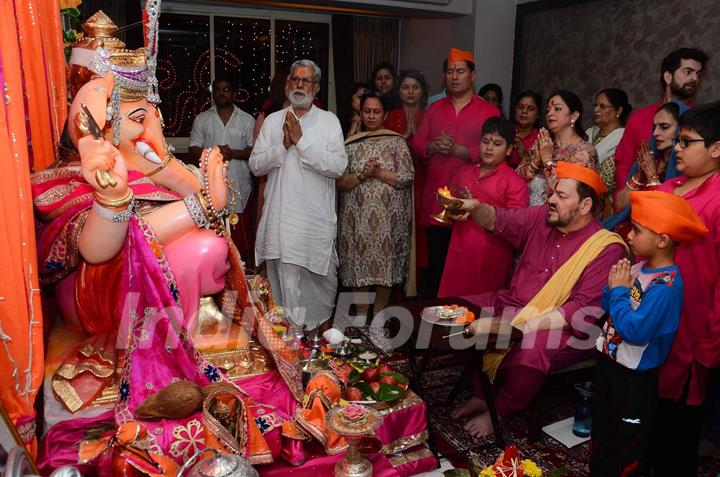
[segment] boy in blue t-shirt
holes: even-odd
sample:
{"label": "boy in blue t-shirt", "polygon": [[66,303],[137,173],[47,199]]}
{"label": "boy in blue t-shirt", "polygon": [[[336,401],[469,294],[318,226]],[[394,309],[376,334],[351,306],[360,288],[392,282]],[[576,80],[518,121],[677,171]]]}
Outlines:
{"label": "boy in blue t-shirt", "polygon": [[647,475],[647,453],[658,397],[658,369],[667,357],[678,325],[683,302],[683,286],[679,269],[674,262],[675,247],[681,242],[690,241],[707,234],[708,230],[684,198],[664,192],[649,191],[630,193],[632,226],[628,241],[633,253],[642,259],[632,267],[628,259],[620,260],[610,271],[608,285],[604,290],[602,305],[608,317],[596,345],[601,354],[597,359],[593,411],[591,458],[591,476],[626,476]]}

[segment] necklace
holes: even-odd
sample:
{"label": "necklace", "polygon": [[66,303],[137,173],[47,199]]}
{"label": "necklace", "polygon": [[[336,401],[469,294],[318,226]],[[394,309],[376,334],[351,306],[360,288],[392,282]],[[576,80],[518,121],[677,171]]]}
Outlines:
{"label": "necklace", "polygon": [[601,129],[596,136],[592,138],[592,144],[593,146],[597,146],[607,135],[602,133]]}

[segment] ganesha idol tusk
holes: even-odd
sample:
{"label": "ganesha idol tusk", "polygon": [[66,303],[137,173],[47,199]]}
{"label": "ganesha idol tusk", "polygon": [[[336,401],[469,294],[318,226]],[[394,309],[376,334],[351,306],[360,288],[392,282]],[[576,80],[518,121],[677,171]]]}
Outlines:
{"label": "ganesha idol tusk", "polygon": [[143,156],[146,159],[154,164],[158,165],[162,163],[161,159],[151,146],[145,142],[139,140],[136,144],[136,152]]}

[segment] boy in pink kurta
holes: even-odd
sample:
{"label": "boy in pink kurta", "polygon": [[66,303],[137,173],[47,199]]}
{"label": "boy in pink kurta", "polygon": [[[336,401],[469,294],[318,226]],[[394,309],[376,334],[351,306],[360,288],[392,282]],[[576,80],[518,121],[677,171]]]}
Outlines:
{"label": "boy in pink kurta", "polygon": [[[500,237],[492,236],[481,227],[472,221],[462,221],[454,224],[450,244],[438,295],[439,297],[471,295],[497,290],[506,287],[509,281],[513,257],[513,249],[511,244]],[[527,207],[529,202],[529,193],[527,185],[506,162],[511,153],[514,137],[514,128],[509,120],[499,117],[492,117],[483,124],[479,156],[480,162],[463,166],[451,181],[450,188],[454,196],[460,197],[469,192],[471,196],[483,202],[497,207],[513,209]]]}
{"label": "boy in pink kurta", "polygon": [[681,245],[677,248],[675,260],[684,278],[684,304],[678,329],[666,363],[660,370],[659,387],[661,421],[653,435],[652,456],[655,475],[696,475],[698,446],[703,424],[703,408],[711,369],[720,366],[720,199],[720,103],[716,102],[689,110],[680,117],[679,143],[675,146],[677,170],[684,175],[663,183],[658,189],[685,197],[710,231],[705,237]]}

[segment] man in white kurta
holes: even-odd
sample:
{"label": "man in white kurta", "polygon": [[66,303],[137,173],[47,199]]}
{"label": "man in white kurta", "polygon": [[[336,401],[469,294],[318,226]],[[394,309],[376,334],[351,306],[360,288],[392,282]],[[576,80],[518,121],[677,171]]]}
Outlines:
{"label": "man in white kurta", "polygon": [[266,117],[248,162],[255,176],[267,175],[264,204],[257,234],[255,249],[257,264],[266,263],[267,276],[272,285],[274,299],[283,306],[295,324],[304,324],[308,330],[314,328],[331,318],[337,287],[337,256],[335,251],[336,223],[336,198],[335,179],[341,176],[346,169],[347,161],[341,127],[336,115],[313,106],[312,102],[319,89],[320,69],[310,60],[300,60],[293,64],[288,80],[290,106]]}

